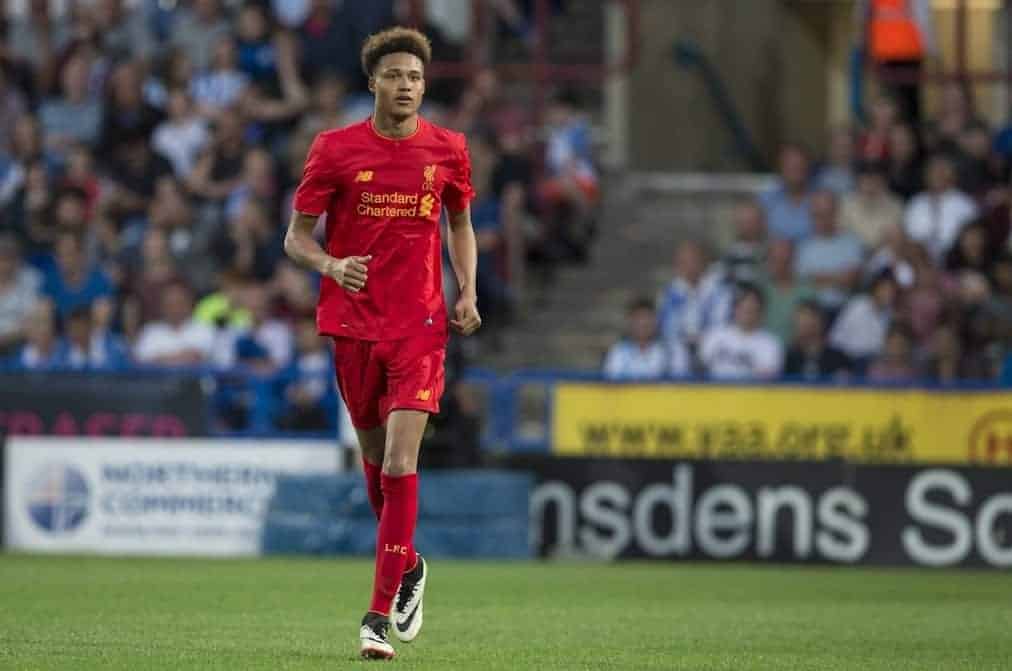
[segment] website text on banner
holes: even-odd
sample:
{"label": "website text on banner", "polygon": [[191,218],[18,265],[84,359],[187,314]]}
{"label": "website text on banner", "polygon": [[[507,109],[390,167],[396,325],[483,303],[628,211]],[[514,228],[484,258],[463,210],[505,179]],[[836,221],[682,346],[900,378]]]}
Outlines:
{"label": "website text on banner", "polygon": [[330,441],[258,441],[119,439],[10,438],[5,446],[4,537],[9,548],[33,552],[156,555],[248,556],[259,555],[264,523],[277,481],[283,475],[332,476],[340,471],[337,447]]}
{"label": "website text on banner", "polygon": [[855,388],[653,385],[558,384],[554,389],[552,443],[554,452],[559,455],[704,459],[799,460],[844,459],[860,463],[930,463],[1002,465],[1012,464],[1012,393],[1005,391],[946,391]]}

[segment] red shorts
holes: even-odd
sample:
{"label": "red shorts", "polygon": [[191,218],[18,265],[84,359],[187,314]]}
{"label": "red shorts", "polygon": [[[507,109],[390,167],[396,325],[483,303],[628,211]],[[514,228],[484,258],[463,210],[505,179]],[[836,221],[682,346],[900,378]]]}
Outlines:
{"label": "red shorts", "polygon": [[439,402],[445,387],[445,359],[447,335],[440,334],[385,341],[370,341],[350,338],[334,337],[334,353],[336,373],[339,387],[354,426],[359,429],[367,430],[383,425],[391,411],[401,409],[419,410],[434,414],[439,412]]}

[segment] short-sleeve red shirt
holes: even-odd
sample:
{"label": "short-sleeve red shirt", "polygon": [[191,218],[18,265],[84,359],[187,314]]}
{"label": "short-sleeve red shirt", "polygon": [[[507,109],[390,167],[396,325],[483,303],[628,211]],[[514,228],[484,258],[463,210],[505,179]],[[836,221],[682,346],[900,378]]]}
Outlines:
{"label": "short-sleeve red shirt", "polygon": [[397,339],[417,335],[447,333],[447,318],[442,286],[440,215],[444,205],[455,213],[465,209],[474,195],[470,179],[470,164],[464,135],[432,124],[419,116],[416,133],[396,140],[378,134],[369,119],[341,129],[322,132],[313,141],[294,200],[294,210],[311,215],[327,214],[325,250],[335,258],[372,255],[365,288],[357,293],[348,292],[327,276],[322,279],[317,314],[319,333],[375,341]]}

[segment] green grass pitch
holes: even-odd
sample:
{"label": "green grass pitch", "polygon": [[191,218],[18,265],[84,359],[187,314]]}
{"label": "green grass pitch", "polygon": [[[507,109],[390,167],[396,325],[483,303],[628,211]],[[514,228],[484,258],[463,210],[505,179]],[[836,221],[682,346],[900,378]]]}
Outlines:
{"label": "green grass pitch", "polygon": [[[425,628],[416,643],[398,645],[397,667],[406,669],[543,670],[624,669],[705,671],[883,669],[988,671],[1012,668],[1012,577],[1006,572],[884,570],[702,564],[463,563],[433,560],[425,610]],[[363,560],[197,560],[66,558],[0,555],[0,669],[17,671],[117,669],[136,671],[196,669],[251,670],[360,668],[376,663],[357,660],[357,626],[368,600],[371,563]]]}

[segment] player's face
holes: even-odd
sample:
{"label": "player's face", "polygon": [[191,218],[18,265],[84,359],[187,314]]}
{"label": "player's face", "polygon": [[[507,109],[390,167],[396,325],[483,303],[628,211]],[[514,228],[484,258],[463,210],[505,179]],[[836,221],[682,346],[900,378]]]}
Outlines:
{"label": "player's face", "polygon": [[423,63],[417,56],[404,52],[388,54],[380,59],[370,80],[369,89],[375,95],[377,112],[396,118],[407,118],[417,113],[425,91]]}

